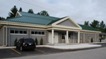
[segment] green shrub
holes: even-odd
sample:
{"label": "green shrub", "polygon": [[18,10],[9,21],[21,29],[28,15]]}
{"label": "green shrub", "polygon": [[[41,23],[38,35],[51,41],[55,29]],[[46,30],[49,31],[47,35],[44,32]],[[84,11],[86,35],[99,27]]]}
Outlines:
{"label": "green shrub", "polygon": [[14,46],[16,46],[17,42],[17,37],[14,42]]}
{"label": "green shrub", "polygon": [[36,37],[35,41],[36,45],[38,45],[38,41]]}
{"label": "green shrub", "polygon": [[40,44],[41,45],[43,45],[43,39],[41,37]]}

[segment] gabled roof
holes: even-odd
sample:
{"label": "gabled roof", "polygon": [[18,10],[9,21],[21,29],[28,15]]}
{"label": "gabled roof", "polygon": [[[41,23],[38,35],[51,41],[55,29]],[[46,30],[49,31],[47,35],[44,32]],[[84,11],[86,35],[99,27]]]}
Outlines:
{"label": "gabled roof", "polygon": [[[25,12],[19,12],[19,15],[21,15],[14,18],[12,18],[5,20],[2,21],[6,21],[15,22],[28,23],[40,25],[52,25],[52,24],[61,20],[65,18],[64,16],[64,18],[60,18],[48,16],[45,16],[34,14],[29,13]],[[94,28],[89,26],[81,25],[80,26],[78,25],[80,27],[84,30],[98,31],[98,30]]]}
{"label": "gabled roof", "polygon": [[88,30],[95,31],[99,31],[99,30],[90,26],[83,25],[79,24],[82,28],[84,30]]}
{"label": "gabled roof", "polygon": [[45,16],[34,14],[29,13],[25,12],[20,12],[21,16],[17,16],[17,17],[6,20],[7,21],[16,22],[29,23],[41,25],[49,25],[58,20],[60,20],[60,18],[48,16]]}

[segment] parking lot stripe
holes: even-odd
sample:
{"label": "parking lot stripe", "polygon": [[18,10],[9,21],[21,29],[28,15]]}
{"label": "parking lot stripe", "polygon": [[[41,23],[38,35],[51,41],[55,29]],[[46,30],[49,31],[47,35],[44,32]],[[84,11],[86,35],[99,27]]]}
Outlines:
{"label": "parking lot stripe", "polygon": [[35,49],[38,51],[43,53],[47,53],[41,50]]}
{"label": "parking lot stripe", "polygon": [[14,49],[11,49],[11,50],[20,55],[21,55],[21,53]]}

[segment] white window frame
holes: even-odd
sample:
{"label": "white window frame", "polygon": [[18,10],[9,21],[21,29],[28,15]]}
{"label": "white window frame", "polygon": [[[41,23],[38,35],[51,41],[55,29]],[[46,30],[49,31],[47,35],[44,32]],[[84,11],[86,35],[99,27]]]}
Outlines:
{"label": "white window frame", "polygon": [[20,31],[21,30],[17,30],[20,32],[17,33],[16,34],[14,29],[14,33],[11,33],[11,29],[9,33],[10,33],[10,35],[28,35],[27,31],[26,29],[26,34],[21,34]]}
{"label": "white window frame", "polygon": [[32,34],[32,32],[31,30],[30,33],[32,36],[45,36],[45,32],[43,31],[32,31],[34,32],[44,32],[44,34]]}

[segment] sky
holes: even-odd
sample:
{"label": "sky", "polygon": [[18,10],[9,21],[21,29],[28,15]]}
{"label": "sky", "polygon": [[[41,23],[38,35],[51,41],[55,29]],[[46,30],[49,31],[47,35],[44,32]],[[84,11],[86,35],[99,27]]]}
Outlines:
{"label": "sky", "polygon": [[104,21],[106,24],[106,0],[0,0],[0,8],[1,6],[0,11],[0,16],[5,17],[7,17],[9,12],[10,12],[10,10],[15,4],[18,9],[21,7],[22,7],[23,11],[27,12],[29,9],[33,9],[34,13],[40,12],[40,11],[44,10],[49,11],[47,12],[51,15],[49,16],[59,17],[59,18],[63,17],[68,16],[73,20],[78,23],[83,24],[85,20],[86,21],[92,22],[94,19],[100,21]]}

